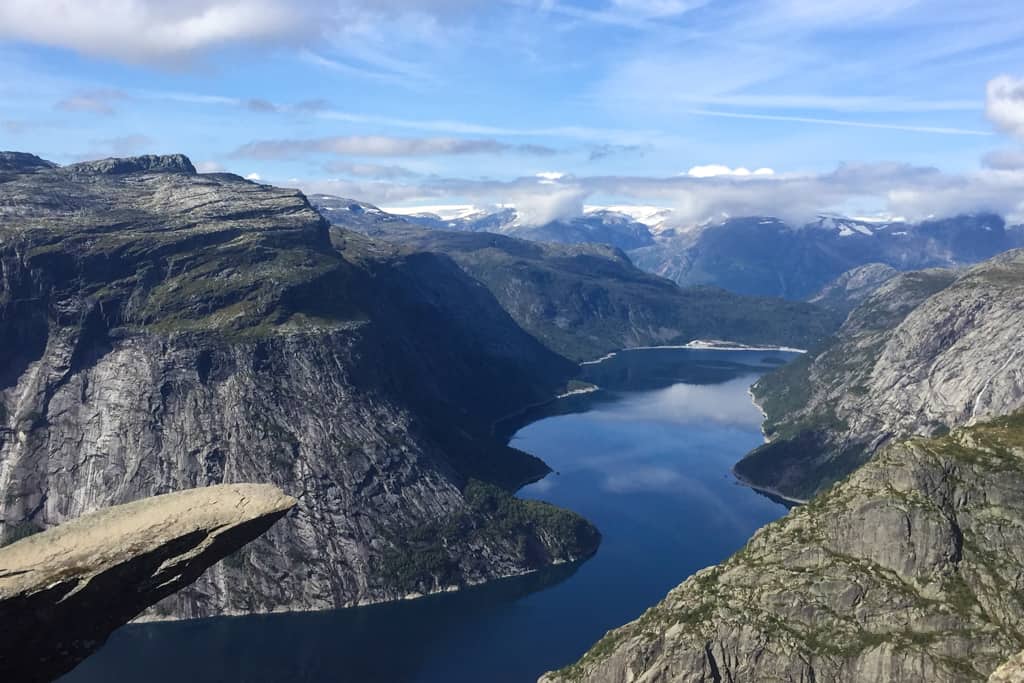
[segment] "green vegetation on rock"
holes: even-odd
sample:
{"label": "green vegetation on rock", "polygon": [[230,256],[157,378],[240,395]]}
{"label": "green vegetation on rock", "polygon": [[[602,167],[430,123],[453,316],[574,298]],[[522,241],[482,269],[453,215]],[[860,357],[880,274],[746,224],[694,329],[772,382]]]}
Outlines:
{"label": "green vegetation on rock", "polygon": [[[680,288],[670,281],[638,270],[621,250],[598,244],[555,244],[532,242],[490,233],[449,232],[391,225],[371,234],[405,246],[449,255],[469,274],[484,285],[521,326],[556,352],[575,360],[593,359],[615,350],[639,346],[683,344],[698,339],[719,339],[742,343],[780,345],[811,349],[824,340],[841,322],[842,315],[814,304],[737,295],[715,287]],[[342,228],[346,219],[332,216]]]}
{"label": "green vegetation on rock", "polygon": [[1024,412],[954,431],[942,438],[916,438],[889,446],[849,477],[756,534],[745,548],[720,565],[694,575],[636,621],[611,632],[575,664],[545,677],[545,681],[615,681],[637,679],[701,680],[708,670],[717,670],[722,680],[826,680],[838,683],[876,680],[981,681],[1004,659],[1024,647],[1024,580],[1020,572],[1024,542]]}

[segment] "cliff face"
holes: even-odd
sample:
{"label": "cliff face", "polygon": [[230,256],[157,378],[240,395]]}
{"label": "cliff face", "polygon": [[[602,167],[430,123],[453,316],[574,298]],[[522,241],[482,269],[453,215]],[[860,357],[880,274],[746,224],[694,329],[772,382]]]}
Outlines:
{"label": "cliff face", "polygon": [[295,500],[270,485],[238,484],[195,489],[147,499],[98,511],[0,549],[0,621],[4,626],[0,647],[0,676],[25,683],[50,681],[65,673],[101,645],[115,628],[125,623],[148,606],[194,581],[205,569],[265,531],[297,504]]}
{"label": "cliff face", "polygon": [[988,679],[988,683],[1020,683],[1024,682],[1024,652],[1020,652],[1002,664]]}
{"label": "cliff face", "polygon": [[576,664],[545,677],[545,681],[641,682],[780,681],[881,682],[914,681],[945,682],[984,681],[997,666],[1024,645],[1024,581],[1020,569],[1024,563],[1024,417],[1019,414],[930,439],[920,437],[889,446],[842,483],[757,533],[744,549],[725,562],[697,573],[636,621],[611,632]]}
{"label": "cliff face", "polygon": [[[553,244],[533,242],[490,233],[451,232],[403,227],[390,223],[366,228],[365,219],[356,226],[395,243],[450,256],[471,276],[484,285],[518,324],[552,349],[575,360],[592,359],[623,348],[652,345],[683,344],[696,339],[719,339],[756,344],[774,344],[808,348],[818,344],[836,329],[844,316],[813,304],[742,296],[714,288],[692,288],[684,290],[667,280],[638,270],[620,250],[599,244]],[[327,214],[341,226],[361,219],[348,213]]]}
{"label": "cliff face", "polygon": [[960,273],[940,270],[906,274],[890,279],[853,312],[827,348],[761,379],[752,390],[767,415],[765,430],[771,441],[745,458],[735,467],[740,475],[754,483],[797,498],[807,498],[852,471],[886,443],[905,436],[940,434],[949,429],[1012,412],[1024,406],[1024,353],[1018,333],[1024,323],[1024,251],[1011,251]]}
{"label": "cliff face", "polygon": [[300,501],[293,516],[156,608],[156,615],[178,617],[291,609],[320,609],[395,598],[517,573],[588,555],[598,543],[595,530],[573,514],[509,499],[506,490],[548,471],[544,464],[489,437],[493,419],[557,392],[575,368],[524,333],[484,289],[444,256],[409,253],[340,234],[332,245],[327,225],[298,192],[255,184],[227,174],[197,175],[185,157],[143,157],[54,168],[38,164],[0,178],[0,530],[7,541],[105,506],[184,488],[236,481],[273,482]]}
{"label": "cliff face", "polygon": [[886,282],[899,274],[898,270],[886,264],[872,263],[854,268],[844,273],[827,285],[808,301],[833,309],[847,315]]}

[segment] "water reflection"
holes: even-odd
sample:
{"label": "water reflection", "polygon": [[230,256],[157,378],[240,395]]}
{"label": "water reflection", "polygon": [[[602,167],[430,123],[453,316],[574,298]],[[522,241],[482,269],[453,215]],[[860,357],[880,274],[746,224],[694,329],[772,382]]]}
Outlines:
{"label": "water reflection", "polygon": [[[220,618],[183,622],[131,625],[117,631],[102,651],[88,660],[61,681],[146,681],[150,683],[206,683],[234,681],[257,683],[347,681],[414,681],[437,654],[453,642],[461,642],[526,596],[537,594],[569,578],[578,570],[578,564],[558,566],[521,577],[504,580],[452,594],[429,597],[415,601],[327,612],[265,615],[240,618]],[[186,652],[189,664],[181,662]]]}
{"label": "water reflection", "polygon": [[533,409],[501,427],[515,436],[513,444],[544,459],[557,472],[519,492],[524,497],[545,499],[585,515],[602,530],[603,544],[595,557],[580,566],[563,567],[470,590],[404,603],[313,614],[292,614],[129,626],[117,632],[103,649],[64,679],[65,683],[135,680],[201,683],[216,681],[322,681],[446,683],[534,681],[543,672],[572,662],[609,629],[633,619],[691,573],[728,557],[759,527],[786,512],[781,505],[737,484],[729,472],[733,462],[761,441],[758,411],[750,402],[746,389],[758,373],[787,356],[762,352],[648,351],[620,354],[609,362],[587,367],[588,377],[607,388]]}

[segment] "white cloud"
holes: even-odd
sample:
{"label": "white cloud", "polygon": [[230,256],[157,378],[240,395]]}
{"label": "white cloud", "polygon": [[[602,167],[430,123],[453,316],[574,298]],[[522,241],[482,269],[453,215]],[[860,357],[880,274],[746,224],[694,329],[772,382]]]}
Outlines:
{"label": "white cloud", "polygon": [[1024,138],[1024,80],[1007,75],[1003,75],[992,79],[988,82],[986,90],[986,113],[989,119],[1002,130],[1018,137]]}
{"label": "white cloud", "polygon": [[[247,42],[279,43],[296,41],[318,35],[321,30],[320,21],[326,18],[319,12],[312,12],[300,5],[282,0],[191,0],[176,2],[157,0],[91,0],[87,2],[68,2],[64,0],[5,0],[0,6],[0,37],[70,49],[89,55],[133,62],[155,62],[187,58],[194,52],[225,45]],[[321,3],[312,3],[313,7],[322,8]]]}
{"label": "white cloud", "polygon": [[700,165],[691,167],[686,173],[689,177],[700,178],[707,178],[719,176],[732,176],[737,177],[760,176],[773,176],[775,172],[772,168],[762,167],[752,171],[745,167],[731,168],[725,165],[715,164],[708,165]]}
{"label": "white cloud", "polygon": [[[374,63],[383,74],[399,63],[383,55],[376,55],[376,48],[400,32],[403,38],[428,36],[442,31],[448,18],[475,6],[472,0],[272,0],[104,0],[75,1],[59,0],[3,0],[0,4],[0,38],[69,49],[87,55],[134,63],[180,63],[192,59],[199,53],[227,46],[309,46],[336,42],[339,48],[359,55],[360,61]],[[365,43],[371,49],[360,53]]]}
{"label": "white cloud", "polygon": [[418,183],[355,183],[348,181],[314,181],[299,183],[308,191],[354,197],[379,205],[456,201],[481,205],[515,204],[529,225],[582,215],[584,203],[600,203],[605,197],[616,197],[620,203],[654,204],[672,209],[672,225],[691,226],[726,214],[734,216],[772,215],[799,226],[823,212],[852,213],[866,215],[882,212],[916,221],[932,215],[941,216],[983,211],[996,212],[1015,222],[1024,220],[1024,171],[987,170],[961,175],[944,173],[936,169],[895,163],[845,164],[828,173],[800,175],[790,174],[737,176],[733,173],[696,177],[687,175],[665,178],[634,176],[569,177],[554,184],[541,184],[535,176],[505,182],[430,178]]}
{"label": "white cloud", "polygon": [[546,192],[531,191],[530,187],[514,188],[509,191],[502,202],[515,205],[520,222],[526,225],[542,225],[556,220],[560,220],[582,215],[584,202],[589,193],[586,188],[575,185],[566,186],[549,184]]}
{"label": "white cloud", "polygon": [[251,181],[258,182],[262,180],[262,177],[259,173],[253,172],[244,176],[244,178]]}
{"label": "white cloud", "polygon": [[555,171],[548,171],[544,172],[539,172],[535,174],[541,184],[554,184],[565,178],[567,174]]}

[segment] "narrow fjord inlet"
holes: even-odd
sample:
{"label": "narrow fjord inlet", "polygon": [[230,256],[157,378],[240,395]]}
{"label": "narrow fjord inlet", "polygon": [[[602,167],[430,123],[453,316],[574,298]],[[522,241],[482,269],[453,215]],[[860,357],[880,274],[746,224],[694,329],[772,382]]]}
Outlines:
{"label": "narrow fjord inlet", "polygon": [[759,410],[751,404],[747,389],[758,376],[794,355],[782,352],[655,349],[621,353],[598,364],[585,366],[585,376],[603,389],[572,395],[525,416],[510,444],[544,459],[556,472],[520,491],[520,497],[545,500],[587,516],[601,531],[604,538],[596,556],[579,565],[565,565],[459,592],[397,603],[329,612],[284,614],[131,625],[116,633],[104,648],[63,679],[66,683],[88,683],[113,680],[183,681],[398,681],[533,681],[542,673],[571,663],[608,630],[638,616],[683,578],[732,554],[758,528],[785,513],[786,507],[738,484],[730,472],[731,465],[761,441]]}
{"label": "narrow fjord inlet", "polygon": [[1024,683],[1024,15],[1021,0],[306,0],[0,0],[0,683]]}

